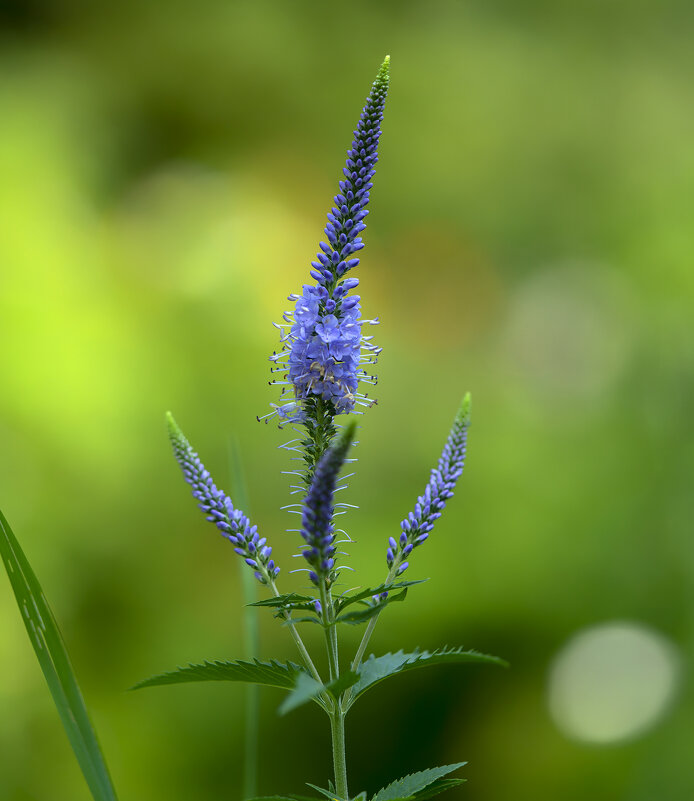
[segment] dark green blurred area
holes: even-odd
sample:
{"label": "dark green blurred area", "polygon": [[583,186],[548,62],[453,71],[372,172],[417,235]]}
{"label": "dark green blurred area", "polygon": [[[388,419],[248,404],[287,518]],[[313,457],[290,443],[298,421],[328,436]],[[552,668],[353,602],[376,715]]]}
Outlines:
{"label": "dark green blurred area", "polygon": [[[416,553],[407,578],[432,577],[383,617],[371,645],[375,651],[462,643],[510,659],[510,672],[473,667],[418,672],[382,687],[347,720],[351,790],[373,790],[410,771],[467,758],[468,784],[453,793],[469,800],[677,801],[694,798],[691,659],[694,655],[694,550],[692,546],[694,443],[694,237],[694,96],[693,5],[672,0],[354,2],[348,5],[270,0],[96,4],[15,0],[2,6],[0,45],[0,504],[33,563],[61,624],[122,800],[240,799],[243,746],[243,688],[218,685],[124,692],[134,681],[189,660],[242,656],[240,580],[234,553],[196,511],[169,452],[162,413],[170,408],[222,486],[229,486],[229,443],[234,435],[240,444],[255,520],[275,546],[284,590],[302,588],[301,574],[290,576],[294,521],[278,508],[288,502],[286,433],[255,423],[277,396],[266,380],[286,296],[305,281],[362,101],[385,53],[392,55],[392,82],[360,276],[364,312],[381,319],[378,405],[363,417],[357,472],[345,499],[361,507],[343,519],[352,538],[349,584],[376,584],[385,576],[385,543],[423,488],[463,391],[474,394],[466,476],[429,543]],[[547,709],[548,677],[554,657],[572,635],[590,625],[629,620],[661,633],[678,651],[682,670],[674,701],[646,732],[610,747],[583,744],[564,735]],[[0,577],[0,800],[75,801],[88,798],[5,581]],[[325,785],[329,774],[329,727],[314,708],[277,718],[279,695],[263,691],[261,793],[302,792],[304,780]],[[290,638],[268,615],[262,618],[262,656],[296,659]]]}

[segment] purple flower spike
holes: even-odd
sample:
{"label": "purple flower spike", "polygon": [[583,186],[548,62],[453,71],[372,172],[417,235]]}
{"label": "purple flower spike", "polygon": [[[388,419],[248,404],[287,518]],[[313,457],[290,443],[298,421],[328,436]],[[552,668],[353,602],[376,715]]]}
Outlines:
{"label": "purple flower spike", "polygon": [[467,393],[463,400],[443,449],[436,468],[431,471],[431,476],[423,494],[418,497],[414,510],[401,523],[402,532],[397,542],[390,536],[387,552],[387,564],[390,570],[395,570],[395,575],[400,576],[409,566],[407,559],[415,548],[426,540],[434,526],[434,521],[439,518],[448,498],[453,497],[455,484],[463,471],[466,448],[467,432],[470,422],[470,397]]}
{"label": "purple flower spike", "polygon": [[336,577],[335,564],[334,527],[333,523],[334,511],[333,499],[339,471],[345,460],[354,436],[356,425],[351,421],[343,430],[337,439],[321,458],[315,470],[311,484],[303,505],[301,534],[308,546],[303,555],[310,567],[309,577],[317,587],[323,580],[328,588]]}
{"label": "purple flower spike", "polygon": [[235,509],[229,497],[215,486],[211,476],[176,423],[172,415],[167,413],[167,422],[169,435],[176,458],[183,472],[184,478],[192,486],[192,494],[199,502],[199,507],[206,515],[208,520],[214,523],[223,535],[235,545],[234,549],[254,571],[254,574],[262,584],[266,584],[277,576],[279,569],[269,557],[272,549],[265,545],[265,538],[260,539],[256,526],[251,525],[245,514],[239,509]]}
{"label": "purple flower spike", "polygon": [[354,255],[364,247],[361,234],[367,226],[364,222],[375,170],[385,101],[388,89],[390,60],[387,56],[371,88],[357,125],[337,193],[334,197],[325,231],[327,242],[321,242],[310,272],[316,284],[303,286],[302,293],[288,296],[295,304],[294,311],[285,313],[284,320],[290,326],[287,332],[280,326],[283,349],[269,358],[274,364],[272,371],[284,374],[284,380],[274,382],[283,386],[279,404],[273,404],[274,411],[262,419],[278,416],[280,425],[286,422],[304,422],[306,400],[316,397],[328,403],[332,415],[352,412],[356,405],[369,406],[374,402],[358,389],[360,382],[375,383],[375,377],[365,372],[364,365],[375,364],[381,349],[372,343],[372,336],[361,334],[364,323],[376,324],[378,320],[362,320],[358,295],[346,296],[359,284],[357,279],[343,277],[360,262]]}

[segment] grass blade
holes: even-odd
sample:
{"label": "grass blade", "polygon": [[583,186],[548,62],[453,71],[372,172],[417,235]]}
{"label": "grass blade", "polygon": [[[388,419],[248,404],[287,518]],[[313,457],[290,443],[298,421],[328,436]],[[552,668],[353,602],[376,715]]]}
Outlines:
{"label": "grass blade", "polygon": [[93,728],[63,640],[53,615],[38,580],[4,516],[0,513],[0,552],[8,574],[23,621],[66,732],[83,774],[95,801],[116,801],[117,797],[110,778],[106,764]]}

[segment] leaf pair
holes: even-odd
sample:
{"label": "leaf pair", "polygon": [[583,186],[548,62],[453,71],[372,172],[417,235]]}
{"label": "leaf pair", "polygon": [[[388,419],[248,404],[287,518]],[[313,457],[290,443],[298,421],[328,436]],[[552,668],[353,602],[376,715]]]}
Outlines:
{"label": "leaf pair", "polygon": [[268,662],[255,659],[251,662],[243,661],[211,661],[179,667],[175,670],[157,675],[137,683],[131,689],[173,684],[213,681],[245,682],[291,690],[279,708],[280,714],[284,714],[314,699],[321,704],[321,696],[327,693],[336,698],[346,689],[356,683],[359,678],[358,674],[349,671],[330,683],[323,684],[315,679],[297,664],[290,662],[282,663],[272,660]]}
{"label": "leaf pair", "polygon": [[[369,801],[423,801],[464,782],[462,778],[443,778],[468,763],[460,762],[449,765],[429,769],[410,774],[391,783],[377,792]],[[317,801],[317,799],[299,795],[289,794],[258,797],[249,801]],[[331,801],[350,801],[335,794],[332,788],[327,789],[308,783],[309,786]],[[351,801],[367,801],[367,795],[365,791],[355,796]]]}
{"label": "leaf pair", "polygon": [[234,661],[207,661],[201,664],[191,664],[173,671],[157,675],[136,684],[132,689],[170,684],[210,681],[250,682],[292,690],[278,710],[283,714],[313,699],[321,704],[321,696],[327,693],[337,699],[345,690],[352,688],[348,708],[371,687],[392,676],[415,669],[438,664],[482,663],[506,666],[504,659],[461,648],[443,648],[432,652],[422,651],[389,653],[379,657],[372,655],[354,671],[347,671],[328,684],[322,684],[309,675],[304,669],[294,663],[264,662],[257,660],[252,662]]}
{"label": "leaf pair", "polygon": [[[410,581],[402,581],[386,585],[382,584],[375,588],[369,588],[350,595],[346,594],[337,597],[333,600],[336,619],[330,626],[340,623],[356,625],[366,622],[381,612],[388,604],[405,600],[408,587],[425,582],[427,579]],[[289,593],[255,602],[251,606],[272,608],[277,610],[275,617],[284,618],[293,612],[306,611],[313,613],[309,616],[293,617],[292,623],[310,622],[324,625],[320,617],[315,611],[315,598],[294,593]],[[360,609],[344,612],[347,607],[355,603],[359,603]],[[376,602],[372,599],[379,596],[388,591],[388,597]]]}

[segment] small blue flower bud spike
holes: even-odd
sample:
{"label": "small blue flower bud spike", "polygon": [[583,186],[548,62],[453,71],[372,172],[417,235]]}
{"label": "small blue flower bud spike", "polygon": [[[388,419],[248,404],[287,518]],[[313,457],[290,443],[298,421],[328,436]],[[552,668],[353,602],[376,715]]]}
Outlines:
{"label": "small blue flower bud spike", "polygon": [[263,584],[273,584],[280,570],[270,557],[272,550],[260,536],[255,525],[251,525],[245,514],[234,507],[230,498],[214,484],[211,476],[173,418],[170,412],[166,416],[169,436],[175,456],[182,470],[184,478],[192,486],[192,494],[199,502],[199,508],[207,515],[207,520],[215,524],[219,531],[235,546],[234,550],[253,569],[255,577]]}
{"label": "small blue flower bud spike", "polygon": [[303,554],[310,567],[309,578],[318,587],[324,582],[325,589],[329,589],[337,576],[336,561],[335,530],[333,522],[334,512],[334,497],[339,471],[344,463],[353,440],[356,427],[355,421],[350,421],[342,430],[329,449],[324,453],[315,470],[312,481],[303,505],[301,534],[307,546]]}
{"label": "small blue flower bud spike", "polygon": [[471,398],[468,392],[464,397],[436,467],[431,471],[431,475],[423,494],[418,498],[413,511],[401,523],[401,534],[398,541],[390,536],[386,553],[386,560],[391,575],[400,576],[409,566],[408,558],[414,549],[423,543],[428,537],[446,505],[446,500],[453,496],[456,483],[463,471],[466,449],[467,433],[470,423]]}

